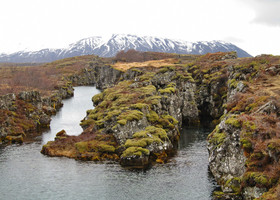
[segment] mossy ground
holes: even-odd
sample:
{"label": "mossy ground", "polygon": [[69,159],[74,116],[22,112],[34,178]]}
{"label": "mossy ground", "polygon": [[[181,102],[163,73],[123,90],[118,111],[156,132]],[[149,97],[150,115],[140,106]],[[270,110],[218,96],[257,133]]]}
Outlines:
{"label": "mossy ground", "polygon": [[104,160],[118,160],[119,158],[116,152],[118,147],[114,137],[111,135],[103,135],[96,132],[85,132],[78,136],[68,136],[61,138],[57,138],[57,140],[49,142],[45,145],[43,147],[41,152],[48,155],[53,156],[63,156],[85,160],[101,161]]}

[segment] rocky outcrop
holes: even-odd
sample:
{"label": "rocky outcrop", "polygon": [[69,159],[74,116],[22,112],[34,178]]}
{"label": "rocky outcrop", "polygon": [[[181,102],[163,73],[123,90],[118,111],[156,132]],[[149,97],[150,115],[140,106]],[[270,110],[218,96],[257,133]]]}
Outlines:
{"label": "rocky outcrop", "polygon": [[[182,67],[163,67],[157,70],[146,68],[134,68],[120,74],[119,80],[125,80],[111,90],[105,90],[102,95],[92,98],[97,106],[95,111],[90,111],[83,124],[95,124],[91,129],[106,135],[113,135],[116,140],[114,144],[115,149],[114,153],[118,155],[120,163],[125,166],[136,167],[148,165],[152,162],[165,162],[176,146],[179,134],[176,128],[180,127],[182,123],[191,124],[203,123],[212,125],[218,124],[208,138],[209,160],[210,169],[217,181],[221,185],[223,192],[216,196],[217,199],[238,199],[271,198],[276,192],[278,177],[278,169],[279,153],[278,149],[279,105],[276,100],[279,95],[279,90],[277,86],[277,80],[278,72],[269,73],[269,69],[276,69],[279,61],[269,56],[259,57],[243,61],[237,60],[223,60],[224,56],[216,60],[210,54],[199,59],[194,63],[190,63]],[[129,95],[134,92],[143,94],[134,98],[138,101],[128,103]],[[120,97],[127,97],[126,101]],[[111,112],[104,112],[105,108]],[[122,111],[122,105],[126,105]]]}
{"label": "rocky outcrop", "polygon": [[[96,135],[110,135],[114,137],[115,143],[110,142],[111,146],[115,147],[115,151],[105,154],[117,155],[122,166],[137,168],[147,167],[153,162],[165,162],[174,151],[180,135],[179,128],[182,124],[183,119],[187,119],[189,123],[198,123],[199,119],[199,112],[196,105],[195,97],[196,85],[190,74],[184,71],[184,68],[180,68],[164,67],[153,72],[151,72],[145,68],[139,69],[134,68],[123,73],[111,68],[103,67],[105,68],[96,68],[101,74],[96,84],[105,89],[109,84],[113,84],[112,80],[123,80],[113,87],[106,89],[100,94],[93,97],[93,101],[96,106],[95,110],[89,110],[86,117],[81,124],[85,132],[81,134],[80,138],[87,134]],[[94,146],[88,147],[90,143],[95,143],[95,139],[84,143],[88,146],[86,151],[81,151],[78,147],[71,155],[71,157],[81,158],[91,160],[102,159],[105,153]],[[58,147],[56,142],[50,142],[43,148],[42,152],[54,152],[56,147],[57,153],[61,155],[60,149],[63,145]],[[113,75],[113,79],[109,81],[102,80],[109,74]],[[79,138],[74,145],[81,144]],[[96,152],[94,156],[88,152]],[[113,156],[114,160],[117,157]],[[187,105],[188,109],[185,109]]]}
{"label": "rocky outcrop", "polygon": [[[212,133],[208,136],[209,164],[210,169],[212,173],[217,181],[222,187],[223,191],[227,193],[235,193],[240,192],[240,177],[244,174],[245,170],[245,166],[246,158],[244,154],[240,140],[240,134],[241,130],[240,123],[236,119],[234,115],[228,115],[223,119]],[[238,185],[235,184],[232,188],[232,181],[237,181]]]}
{"label": "rocky outcrop", "polygon": [[69,136],[63,131],[58,134],[55,140],[45,145],[42,149],[42,153],[52,156],[64,156],[77,159],[98,161],[107,160],[117,161],[125,167],[144,168],[154,163],[165,163],[174,152],[180,135],[179,130],[182,124],[195,125],[204,125],[216,127],[208,137],[209,161],[210,169],[216,180],[221,186],[222,192],[216,192],[215,199],[278,199],[280,169],[279,166],[280,106],[278,102],[279,96],[279,58],[267,55],[249,59],[237,59],[234,53],[229,54],[217,53],[202,56],[190,61],[182,58],[169,66],[131,68],[123,72],[104,63],[90,65],[80,73],[66,78],[67,86],[56,88],[60,93],[46,98],[40,98],[36,92],[24,93],[17,96],[10,94],[0,99],[0,107],[7,110],[3,114],[1,132],[8,141],[8,132],[14,132],[14,141],[22,139],[17,137],[25,133],[24,124],[14,131],[7,128],[19,119],[15,111],[19,104],[24,104],[25,114],[29,118],[36,119],[33,109],[41,108],[46,113],[51,113],[61,106],[61,99],[72,95],[71,84],[78,85],[95,84],[104,91],[92,98],[96,108],[87,112],[87,116],[82,120],[81,125],[85,131],[79,136]]}
{"label": "rocky outcrop", "polygon": [[229,65],[228,70],[229,74],[227,100],[224,106],[225,111],[218,126],[208,137],[208,142],[210,169],[218,182],[222,187],[223,193],[219,193],[217,199],[236,199],[240,198],[249,200],[258,198],[263,199],[279,199],[279,193],[277,192],[279,176],[279,171],[278,154],[271,153],[270,149],[277,149],[277,145],[279,130],[277,130],[279,120],[279,105],[276,100],[279,96],[279,90],[277,84],[278,75],[276,72],[270,73],[268,71],[276,68],[278,62],[271,56],[264,55],[247,61],[237,65]]}
{"label": "rocky outcrop", "polygon": [[48,128],[51,120],[51,115],[55,114],[58,109],[63,105],[62,100],[63,99],[73,96],[73,90],[72,84],[67,84],[63,86],[58,86],[55,93],[50,96],[46,97],[42,97],[38,91],[23,91],[18,94],[10,94],[4,95],[0,97],[0,110],[1,114],[0,121],[1,126],[0,131],[0,144],[13,143],[22,143],[24,140],[24,138],[30,138],[33,134],[37,135],[40,131],[42,129]]}
{"label": "rocky outcrop", "polygon": [[[183,123],[191,125],[197,125],[209,115],[211,119],[209,123],[221,116],[224,110],[216,107],[218,105],[222,106],[224,100],[220,99],[226,99],[226,89],[219,87],[227,81],[223,74],[225,69],[219,65],[203,72],[193,64],[189,64],[186,66],[181,66],[175,67],[169,66],[158,68],[132,68],[124,72],[117,71],[112,68],[104,67],[94,69],[100,73],[96,84],[101,88],[107,88],[100,94],[93,97],[93,101],[96,106],[95,110],[89,110],[81,125],[85,131],[79,136],[75,138],[76,142],[72,145],[77,147],[72,149],[71,154],[67,153],[64,156],[84,159],[89,160],[101,160],[105,157],[112,157],[116,159],[113,155],[117,154],[121,165],[135,168],[146,167],[154,162],[165,163],[169,156],[173,154],[180,136],[179,129]],[[116,150],[105,154],[97,148],[95,139],[85,139],[85,135],[97,135],[97,139],[103,135],[108,135],[113,136],[115,142],[109,141],[110,145]],[[47,143],[42,150],[43,153],[54,155],[62,155],[68,140]],[[108,85],[114,84],[118,82],[114,87],[108,88]],[[112,76],[112,80],[106,80],[108,76]],[[85,147],[79,147],[82,141]],[[206,108],[208,104],[210,108]]]}
{"label": "rocky outcrop", "polygon": [[85,66],[81,73],[72,75],[68,77],[65,78],[74,85],[76,86],[89,85],[95,85],[99,89],[103,89],[114,86],[120,79],[123,72],[114,68],[103,62],[101,58],[97,57],[95,57],[89,65],[90,66]]}

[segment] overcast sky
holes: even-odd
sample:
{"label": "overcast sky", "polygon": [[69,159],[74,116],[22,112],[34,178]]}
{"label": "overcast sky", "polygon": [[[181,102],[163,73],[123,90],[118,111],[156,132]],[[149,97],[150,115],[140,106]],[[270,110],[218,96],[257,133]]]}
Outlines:
{"label": "overcast sky", "polygon": [[191,41],[201,41],[222,40],[233,43],[254,56],[265,53],[268,54],[280,55],[280,0],[0,0],[0,53],[5,52],[9,53],[25,49],[37,50],[48,47],[53,48],[60,48],[84,38],[94,36],[109,36],[114,33],[133,34],[141,36],[154,36]]}

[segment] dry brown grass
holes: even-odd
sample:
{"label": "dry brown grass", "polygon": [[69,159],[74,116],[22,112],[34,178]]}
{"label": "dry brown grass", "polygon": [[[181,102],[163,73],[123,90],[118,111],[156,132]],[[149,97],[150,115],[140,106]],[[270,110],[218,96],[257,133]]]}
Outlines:
{"label": "dry brown grass", "polygon": [[142,62],[133,62],[129,63],[123,62],[117,62],[116,64],[112,65],[115,68],[122,71],[125,71],[131,68],[135,67],[139,68],[146,67],[152,67],[157,68],[165,66],[175,66],[176,64],[177,59],[176,59],[170,58],[172,59],[155,60],[148,61]]}
{"label": "dry brown grass", "polygon": [[268,95],[268,96],[275,97],[279,97],[280,95],[280,75],[276,75],[278,76],[267,76],[263,78],[256,83],[257,84],[251,85],[251,87],[252,89],[257,92],[261,92]]}

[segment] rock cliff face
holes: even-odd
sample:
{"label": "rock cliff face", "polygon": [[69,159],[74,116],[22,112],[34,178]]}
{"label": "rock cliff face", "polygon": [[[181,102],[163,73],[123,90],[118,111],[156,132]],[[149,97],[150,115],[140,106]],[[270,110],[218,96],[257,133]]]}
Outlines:
{"label": "rock cliff face", "polygon": [[257,198],[264,199],[279,199],[279,193],[277,192],[279,176],[279,167],[278,158],[275,153],[270,153],[270,149],[277,153],[275,145],[278,140],[279,130],[276,130],[279,125],[279,105],[275,99],[279,99],[279,62],[279,58],[264,55],[259,57],[241,62],[237,64],[228,66],[228,84],[227,100],[224,106],[225,110],[220,123],[208,137],[208,143],[210,168],[217,181],[222,187],[224,194],[219,194],[217,199],[236,199],[240,198],[247,199],[253,199]]}

